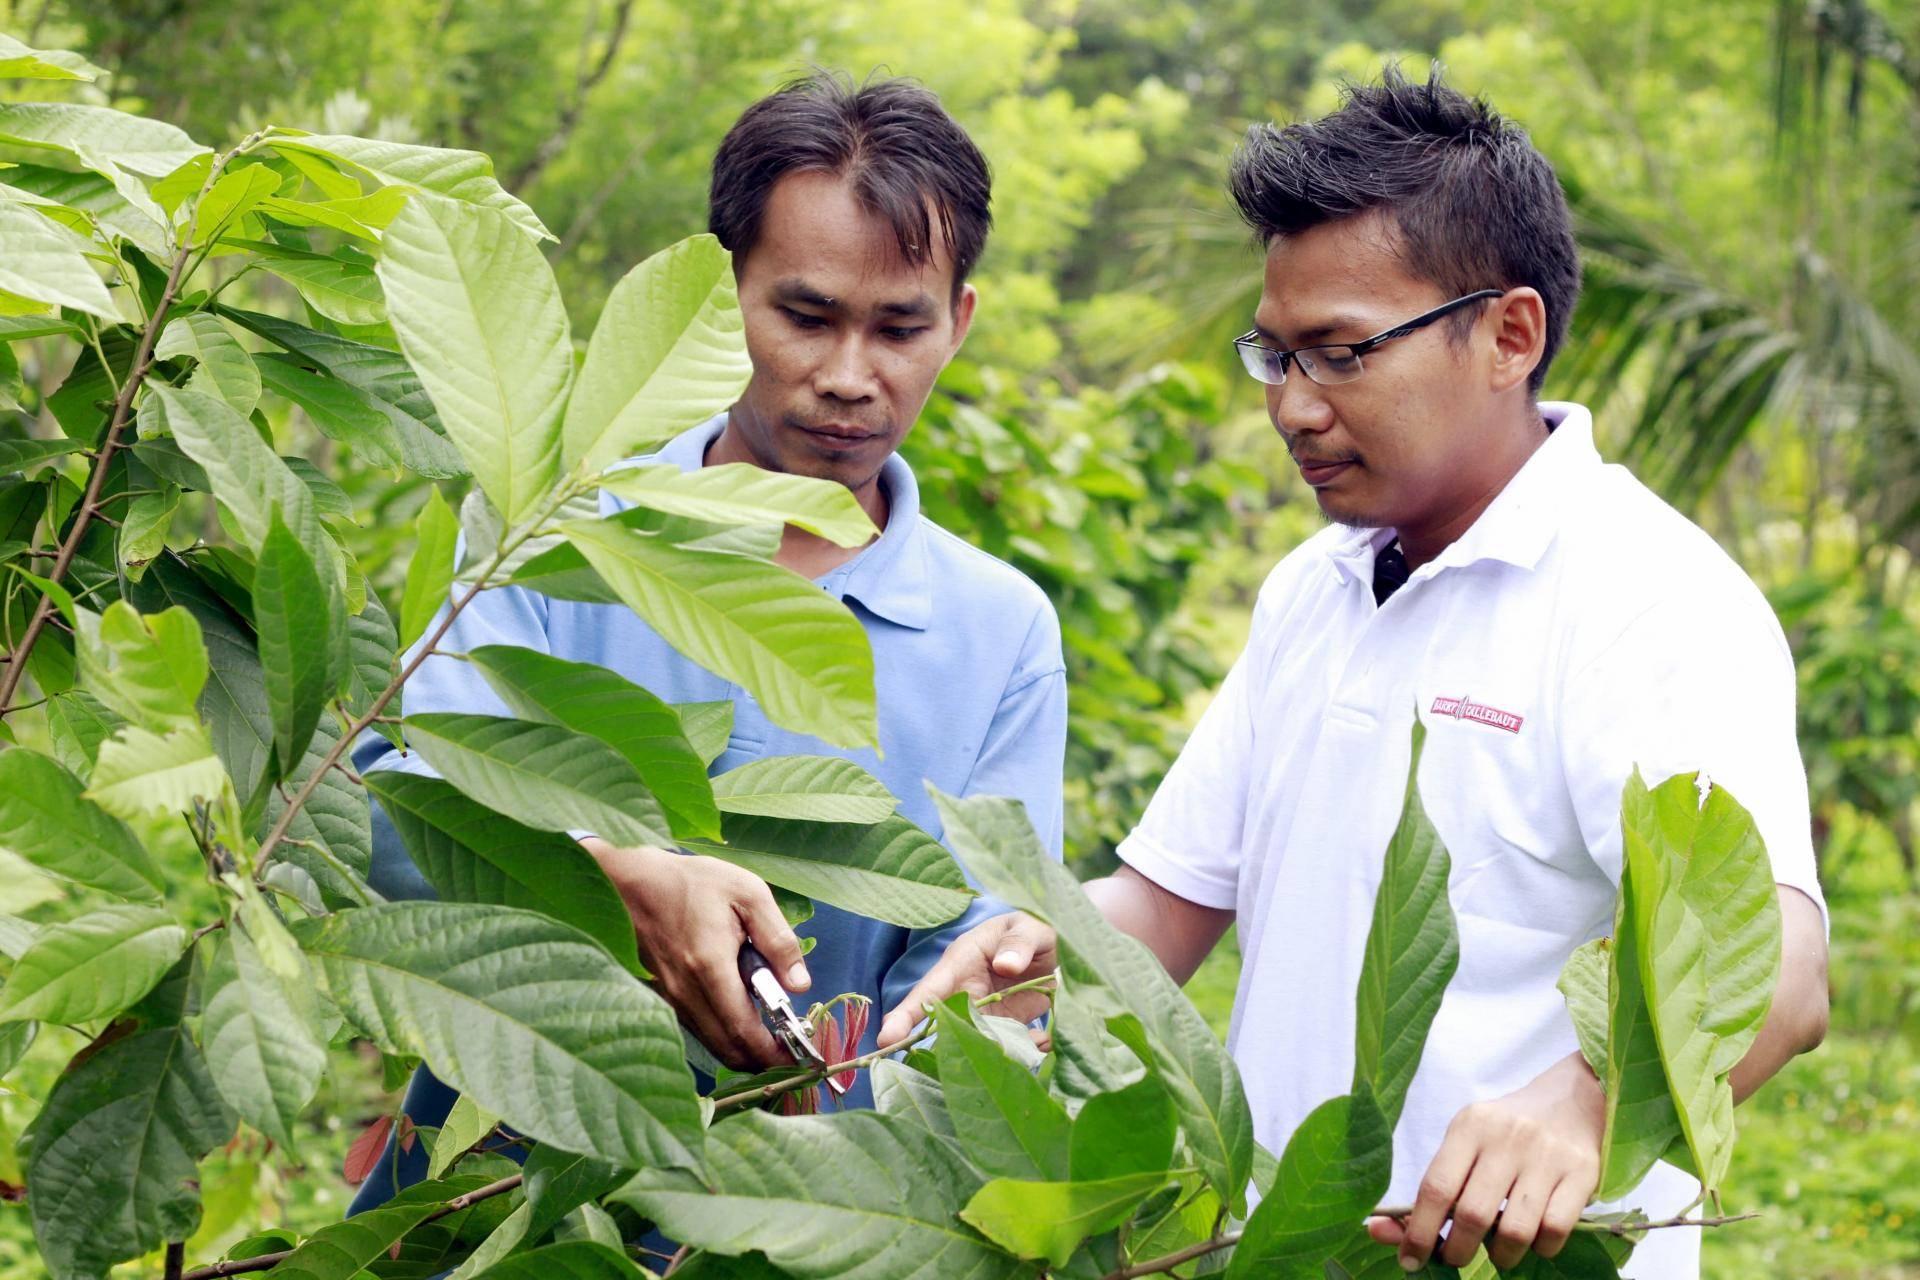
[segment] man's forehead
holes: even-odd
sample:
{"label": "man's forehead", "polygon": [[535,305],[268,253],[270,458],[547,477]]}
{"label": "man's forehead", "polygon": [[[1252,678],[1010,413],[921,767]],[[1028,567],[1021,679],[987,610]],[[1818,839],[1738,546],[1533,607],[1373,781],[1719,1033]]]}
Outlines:
{"label": "man's forehead", "polygon": [[820,294],[867,309],[880,302],[907,305],[924,295],[933,299],[947,293],[954,262],[938,217],[929,209],[929,225],[935,241],[932,253],[915,262],[904,251],[892,222],[865,206],[851,181],[843,175],[809,171],[785,175],[776,182],[765,209],[759,237],[746,258],[757,268],[763,268],[778,282],[799,281]]}

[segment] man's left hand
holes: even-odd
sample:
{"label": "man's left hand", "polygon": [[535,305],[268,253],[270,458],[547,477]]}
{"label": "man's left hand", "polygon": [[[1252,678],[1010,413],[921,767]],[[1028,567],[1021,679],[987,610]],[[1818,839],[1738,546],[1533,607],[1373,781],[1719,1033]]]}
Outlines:
{"label": "man's left hand", "polygon": [[1373,1217],[1367,1225],[1374,1241],[1398,1248],[1402,1267],[1417,1270],[1434,1251],[1442,1225],[1451,1217],[1452,1227],[1438,1249],[1441,1260],[1456,1267],[1468,1264],[1483,1241],[1495,1266],[1515,1266],[1530,1248],[1544,1258],[1558,1254],[1597,1188],[1605,1126],[1605,1098],[1599,1082],[1580,1054],[1574,1053],[1519,1090],[1496,1100],[1473,1104],[1457,1114],[1424,1177],[1411,1214],[1403,1221]]}

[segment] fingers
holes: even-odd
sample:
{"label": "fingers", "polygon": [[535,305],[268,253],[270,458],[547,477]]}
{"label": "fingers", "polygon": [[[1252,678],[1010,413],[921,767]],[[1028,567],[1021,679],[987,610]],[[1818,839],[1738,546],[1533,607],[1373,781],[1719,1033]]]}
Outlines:
{"label": "fingers", "polygon": [[1365,1225],[1370,1237],[1377,1243],[1390,1248],[1397,1248],[1406,1238],[1405,1226],[1397,1219],[1385,1217],[1374,1217],[1368,1219]]}
{"label": "fingers", "polygon": [[1573,1178],[1567,1178],[1559,1183],[1549,1196],[1533,1246],[1535,1252],[1545,1258],[1555,1257],[1564,1247],[1587,1204],[1592,1188]]}
{"label": "fingers", "polygon": [[1043,953],[1050,959],[1054,944],[1054,931],[1038,919],[1021,912],[1010,917],[993,952],[992,971],[1002,979],[1023,980],[1031,975],[1036,954]]}
{"label": "fingers", "polygon": [[985,953],[969,933],[959,938],[897,1006],[888,1013],[882,1024],[878,1042],[882,1046],[894,1044],[909,1037],[930,1007],[963,990],[979,995],[985,994],[990,980]]}
{"label": "fingers", "polygon": [[1440,1230],[1464,1187],[1475,1156],[1475,1147],[1460,1141],[1451,1130],[1423,1177],[1412,1212],[1404,1219],[1399,1255],[1402,1266],[1411,1271],[1424,1264],[1434,1249]]}
{"label": "fingers", "polygon": [[1515,1168],[1510,1159],[1497,1152],[1483,1152],[1453,1207],[1452,1222],[1446,1240],[1438,1252],[1443,1262],[1456,1267],[1468,1265],[1493,1226],[1515,1181]]}
{"label": "fingers", "polygon": [[1521,1176],[1507,1194],[1505,1206],[1500,1212],[1492,1237],[1487,1242],[1488,1255],[1495,1266],[1504,1269],[1516,1266],[1535,1241],[1550,1196],[1558,1178]]}
{"label": "fingers", "polygon": [[748,936],[788,991],[803,991],[809,988],[811,979],[804,961],[801,941],[780,911],[776,901],[764,881],[752,877],[751,883],[742,885],[736,908]]}

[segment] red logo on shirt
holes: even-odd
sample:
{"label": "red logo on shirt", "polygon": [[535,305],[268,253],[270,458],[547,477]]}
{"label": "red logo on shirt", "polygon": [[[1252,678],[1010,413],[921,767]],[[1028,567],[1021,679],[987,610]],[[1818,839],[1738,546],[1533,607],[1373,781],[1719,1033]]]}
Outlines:
{"label": "red logo on shirt", "polygon": [[1437,697],[1432,705],[1430,714],[1481,724],[1517,734],[1523,723],[1524,717],[1483,704],[1476,703],[1468,698]]}

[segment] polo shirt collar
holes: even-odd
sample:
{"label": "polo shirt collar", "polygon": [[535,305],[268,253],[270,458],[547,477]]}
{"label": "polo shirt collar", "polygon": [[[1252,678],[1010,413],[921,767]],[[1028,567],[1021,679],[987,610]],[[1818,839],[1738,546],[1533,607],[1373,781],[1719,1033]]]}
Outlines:
{"label": "polo shirt collar", "polygon": [[[1531,571],[1554,540],[1568,503],[1576,498],[1583,476],[1602,463],[1594,444],[1591,412],[1583,406],[1568,402],[1541,402],[1539,411],[1552,428],[1550,434],[1469,529],[1429,564],[1416,571],[1416,577],[1492,559]],[[1329,546],[1328,554],[1341,578],[1371,583],[1374,556],[1396,536],[1391,528],[1355,528]]]}
{"label": "polo shirt collar", "polygon": [[[888,524],[879,537],[848,562],[817,581],[828,590],[856,600],[869,611],[899,625],[925,631],[932,618],[931,577],[917,482],[909,465],[896,453],[884,462],[880,480],[889,498]],[[653,461],[672,464],[687,472],[704,466],[706,452],[725,427],[728,415],[724,412],[674,438],[658,451]]]}

